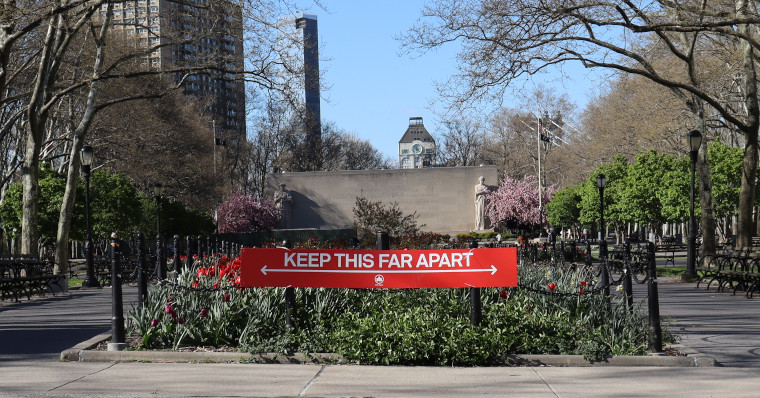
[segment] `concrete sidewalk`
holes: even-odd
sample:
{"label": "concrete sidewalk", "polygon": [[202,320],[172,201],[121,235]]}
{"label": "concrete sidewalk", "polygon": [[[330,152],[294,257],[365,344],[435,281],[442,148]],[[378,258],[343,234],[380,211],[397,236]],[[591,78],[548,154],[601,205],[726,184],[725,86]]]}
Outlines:
{"label": "concrete sidewalk", "polygon": [[746,299],[741,291],[735,296],[728,292],[717,292],[713,289],[709,291],[705,290],[702,284],[698,290],[695,283],[659,283],[658,287],[661,317],[669,321],[671,330],[680,336],[682,344],[716,359],[721,365],[731,367],[751,367],[760,368],[760,297]]}
{"label": "concrete sidewalk", "polygon": [[[110,329],[111,289],[83,290],[0,306],[0,396],[366,396],[385,397],[408,396],[522,396],[540,397],[679,396],[719,396],[758,397],[760,389],[760,300],[694,288],[695,284],[660,283],[661,315],[673,319],[672,328],[682,334],[684,344],[714,357],[727,367],[688,368],[684,367],[542,367],[538,366],[486,368],[387,367],[340,365],[312,365],[177,363],[105,362],[56,362],[61,352]],[[137,297],[133,287],[125,290],[126,307]],[[638,295],[645,291],[640,285],[636,290]]]}
{"label": "concrete sidewalk", "polygon": [[678,397],[683,396],[706,397],[757,397],[760,386],[760,368],[630,368],[620,367],[598,368],[510,367],[488,368],[390,367],[339,365],[190,364],[176,363],[99,363],[9,362],[0,364],[0,396],[70,396],[149,397],[166,396],[327,397],[452,397],[475,396],[536,397]]}

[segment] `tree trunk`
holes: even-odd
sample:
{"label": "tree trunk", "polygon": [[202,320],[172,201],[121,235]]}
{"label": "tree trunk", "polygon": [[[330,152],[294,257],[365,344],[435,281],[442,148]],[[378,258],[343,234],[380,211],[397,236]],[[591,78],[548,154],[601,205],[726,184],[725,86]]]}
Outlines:
{"label": "tree trunk", "polygon": [[[745,149],[743,161],[742,181],[739,200],[739,210],[737,230],[737,246],[742,247],[751,246],[753,233],[753,211],[758,161],[758,127],[760,123],[760,108],[758,101],[757,76],[755,66],[756,59],[751,44],[746,40],[742,40],[741,44],[742,56],[742,64],[744,75],[745,105],[747,109],[746,127],[742,130],[745,140]],[[736,17],[741,18],[748,17],[750,5],[746,0],[738,0],[736,4]],[[738,29],[739,33],[750,37],[752,33],[748,24],[739,24]]]}
{"label": "tree trunk", "polygon": [[739,198],[739,210],[737,226],[737,245],[740,247],[748,247],[752,245],[753,229],[753,211],[758,163],[758,142],[757,131],[753,134],[746,134],[745,139],[746,143],[743,161],[743,166],[742,181]]}
{"label": "tree trunk", "polygon": [[96,105],[98,90],[98,83],[95,78],[100,75],[105,52],[104,48],[106,35],[113,8],[113,3],[108,3],[106,17],[100,31],[100,35],[94,38],[96,45],[96,52],[92,75],[93,80],[90,84],[83,115],[73,134],[73,140],[69,157],[67,179],[59,217],[56,239],[55,264],[54,273],[68,273],[69,268],[68,259],[68,252],[69,234],[74,205],[76,198],[76,191],[80,161],[80,151],[83,145],[86,134],[97,112]]}
{"label": "tree trunk", "polygon": [[30,123],[31,130],[27,139],[24,161],[22,168],[22,217],[21,246],[20,250],[21,254],[30,255],[34,256],[38,255],[38,243],[39,239],[38,224],[38,205],[40,192],[38,183],[40,142],[42,134],[38,131],[34,131]]}
{"label": "tree trunk", "polygon": [[54,274],[67,274],[69,269],[68,258],[68,251],[69,233],[75,200],[76,200],[76,191],[80,161],[79,151],[83,145],[83,137],[75,135],[72,143],[65,191],[63,197],[59,219],[56,239],[55,260]]}
{"label": "tree trunk", "polygon": [[707,149],[706,130],[706,123],[704,115],[703,101],[695,97],[694,98],[698,108],[697,115],[697,129],[701,131],[703,135],[703,143],[699,149],[696,166],[698,181],[699,195],[701,214],[702,238],[702,249],[703,255],[708,254],[714,254],[716,249],[716,225],[712,191],[711,174]]}

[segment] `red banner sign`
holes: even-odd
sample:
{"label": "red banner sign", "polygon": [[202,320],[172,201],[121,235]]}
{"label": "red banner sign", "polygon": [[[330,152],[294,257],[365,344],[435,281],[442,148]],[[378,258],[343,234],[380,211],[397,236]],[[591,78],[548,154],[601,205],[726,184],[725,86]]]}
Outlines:
{"label": "red banner sign", "polygon": [[517,248],[429,250],[303,250],[277,248],[273,249],[243,249],[241,255],[241,287],[314,287],[337,288],[450,288],[473,287],[504,287],[517,286]]}

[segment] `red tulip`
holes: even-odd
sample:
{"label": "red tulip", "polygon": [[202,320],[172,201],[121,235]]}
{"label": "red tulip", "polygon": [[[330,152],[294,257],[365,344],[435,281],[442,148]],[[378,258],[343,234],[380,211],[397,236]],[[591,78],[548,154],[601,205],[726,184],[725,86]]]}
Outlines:
{"label": "red tulip", "polygon": [[225,302],[229,302],[231,297],[232,296],[228,293],[227,292],[224,296],[223,301]]}
{"label": "red tulip", "polygon": [[208,310],[204,308],[200,310],[200,316],[202,317],[206,317],[208,314]]}
{"label": "red tulip", "polygon": [[177,318],[178,325],[179,324],[184,324],[185,320],[184,317],[181,317]]}
{"label": "red tulip", "polygon": [[505,289],[501,289],[499,294],[502,299],[506,300],[508,299],[508,295]]}
{"label": "red tulip", "polygon": [[555,283],[551,282],[553,283],[549,283],[548,286],[551,291],[554,291],[556,288],[557,287]]}
{"label": "red tulip", "polygon": [[171,314],[173,311],[173,309],[172,305],[168,304],[165,307],[165,314]]}
{"label": "red tulip", "polygon": [[588,284],[587,283],[586,281],[582,281],[581,284],[582,287],[584,287]]}
{"label": "red tulip", "polygon": [[151,323],[151,327],[155,327],[159,324],[159,320],[155,318],[153,319],[152,319]]}

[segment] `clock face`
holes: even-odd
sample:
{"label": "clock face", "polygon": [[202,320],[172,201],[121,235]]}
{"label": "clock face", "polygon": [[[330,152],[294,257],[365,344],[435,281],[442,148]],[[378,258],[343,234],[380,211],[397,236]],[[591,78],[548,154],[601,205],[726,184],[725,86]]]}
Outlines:
{"label": "clock face", "polygon": [[412,147],[412,149],[413,153],[418,154],[422,153],[423,149],[422,145],[418,144],[414,144]]}

